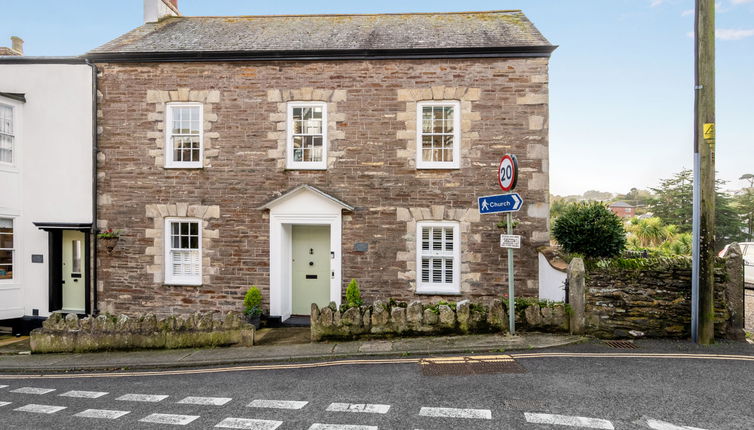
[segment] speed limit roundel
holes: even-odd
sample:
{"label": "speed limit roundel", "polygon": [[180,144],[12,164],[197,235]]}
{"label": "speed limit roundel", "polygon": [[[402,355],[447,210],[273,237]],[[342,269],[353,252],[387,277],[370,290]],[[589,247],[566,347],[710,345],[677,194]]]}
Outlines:
{"label": "speed limit roundel", "polygon": [[510,191],[514,189],[517,183],[518,169],[518,165],[516,156],[511,154],[506,154],[501,159],[498,171],[498,181],[500,186],[503,191]]}

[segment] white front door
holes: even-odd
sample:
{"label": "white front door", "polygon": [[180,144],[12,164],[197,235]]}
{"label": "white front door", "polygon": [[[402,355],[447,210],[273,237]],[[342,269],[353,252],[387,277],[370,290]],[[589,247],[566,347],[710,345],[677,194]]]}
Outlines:
{"label": "white front door", "polygon": [[330,302],[330,271],[331,267],[330,240],[330,226],[302,225],[293,225],[292,230],[292,255],[291,272],[292,294],[292,315],[309,315],[312,303],[316,303],[321,308]]}
{"label": "white front door", "polygon": [[62,247],[62,309],[68,311],[75,311],[83,313],[85,310],[85,285],[86,281],[85,264],[85,236],[83,232],[77,231],[63,230]]}

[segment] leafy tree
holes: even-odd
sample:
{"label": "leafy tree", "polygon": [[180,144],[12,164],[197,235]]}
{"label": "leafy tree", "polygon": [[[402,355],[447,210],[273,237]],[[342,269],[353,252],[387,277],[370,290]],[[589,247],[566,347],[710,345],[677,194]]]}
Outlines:
{"label": "leafy tree", "polygon": [[613,193],[607,192],[603,192],[595,190],[589,190],[583,193],[583,197],[588,200],[601,201],[605,201],[609,200],[613,197]]}
{"label": "leafy tree", "polygon": [[630,223],[628,229],[632,236],[636,237],[638,245],[643,248],[656,247],[660,245],[673,236],[678,227],[674,226],[665,226],[660,218],[656,217],[641,219],[633,218]]}
{"label": "leafy tree", "polygon": [[555,221],[553,229],[553,236],[566,252],[571,253],[581,254],[588,258],[607,258],[617,256],[626,248],[626,235],[623,223],[620,218],[608,209],[606,205],[598,202],[585,202],[568,205],[559,218]]}
{"label": "leafy tree", "polygon": [[748,174],[744,174],[738,179],[743,180],[745,180],[749,181],[749,187],[747,188],[754,188],[754,174],[746,173]]}
{"label": "leafy tree", "polygon": [[[662,180],[658,188],[652,188],[656,196],[649,201],[649,210],[655,216],[661,218],[664,223],[676,225],[680,233],[692,232],[693,179],[693,171],[685,169],[670,178]],[[716,186],[715,216],[716,220],[716,246],[720,248],[731,241],[739,240],[742,235],[742,223],[731,204],[731,198],[719,191],[720,186],[726,182],[718,180]]]}
{"label": "leafy tree", "polygon": [[567,199],[562,197],[556,196],[551,196],[550,201],[550,217],[551,223],[560,216],[570,203]]}
{"label": "leafy tree", "polygon": [[750,241],[754,240],[754,188],[747,188],[744,193],[734,198],[733,206],[737,214],[744,222],[746,229],[746,236],[745,234],[746,241]]}

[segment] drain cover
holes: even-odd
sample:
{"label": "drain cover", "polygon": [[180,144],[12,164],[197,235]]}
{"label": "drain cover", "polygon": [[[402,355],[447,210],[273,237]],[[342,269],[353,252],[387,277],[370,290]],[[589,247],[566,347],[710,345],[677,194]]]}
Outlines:
{"label": "drain cover", "polygon": [[423,375],[428,376],[455,375],[485,374],[504,373],[525,373],[526,369],[518,363],[509,355],[496,355],[492,356],[488,356],[428,358],[420,360],[419,364]]}
{"label": "drain cover", "polygon": [[627,341],[617,340],[610,341],[604,340],[606,341],[603,341],[606,345],[612,348],[623,349],[638,349],[639,347],[631,341]]}

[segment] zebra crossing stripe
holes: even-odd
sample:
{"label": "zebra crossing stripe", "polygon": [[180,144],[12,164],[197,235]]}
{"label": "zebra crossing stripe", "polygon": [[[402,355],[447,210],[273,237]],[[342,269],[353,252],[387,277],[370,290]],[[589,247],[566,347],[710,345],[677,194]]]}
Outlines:
{"label": "zebra crossing stripe", "polygon": [[663,421],[647,418],[647,424],[651,429],[658,430],[705,430],[699,428],[686,426],[682,426],[676,425]]}
{"label": "zebra crossing stripe", "polygon": [[574,416],[556,415],[552,414],[530,413],[524,413],[526,421],[530,423],[557,425],[591,428],[606,430],[614,430],[614,426],[610,421],[602,419]]}
{"label": "zebra crossing stripe", "polygon": [[359,404],[337,403],[333,403],[328,406],[326,410],[332,412],[348,412],[371,413],[386,414],[389,410],[391,405],[375,404]]}
{"label": "zebra crossing stripe", "polygon": [[9,386],[7,385],[0,385],[0,389],[6,388]]}
{"label": "zebra crossing stripe", "polygon": [[125,394],[115,399],[115,400],[124,401],[147,402],[153,402],[151,403],[159,402],[170,396],[166,395],[161,395],[139,394]]}
{"label": "zebra crossing stripe", "polygon": [[53,414],[59,411],[66,409],[66,407],[60,406],[45,405],[33,404],[29,404],[15,409],[13,410],[17,411],[35,413],[49,414]]}
{"label": "zebra crossing stripe", "polygon": [[88,418],[111,419],[117,419],[131,412],[129,411],[108,410],[96,409],[88,409],[73,415],[76,417]]}
{"label": "zebra crossing stripe", "polygon": [[282,421],[236,418],[228,417],[216,425],[215,428],[243,429],[248,430],[275,430],[283,423]]}
{"label": "zebra crossing stripe", "polygon": [[12,403],[13,402],[10,402],[0,401],[0,407],[6,406]]}
{"label": "zebra crossing stripe", "polygon": [[212,397],[187,397],[177,402],[179,404],[205,405],[221,406],[226,404],[232,400],[232,398]]}
{"label": "zebra crossing stripe", "polygon": [[422,407],[419,414],[421,416],[431,417],[450,418],[479,419],[492,419],[492,415],[490,410],[482,409],[469,409],[447,408],[426,407]]}
{"label": "zebra crossing stripe", "polygon": [[17,389],[9,391],[12,393],[27,394],[41,395],[49,393],[55,391],[55,389],[44,388],[30,387],[22,387]]}
{"label": "zebra crossing stripe", "polygon": [[326,424],[316,423],[311,425],[308,430],[378,430],[378,426],[349,425],[341,424]]}
{"label": "zebra crossing stripe", "polygon": [[190,423],[199,418],[199,416],[187,415],[163,414],[154,413],[149,415],[146,417],[139,420],[141,422],[160,424],[175,425],[186,425]]}
{"label": "zebra crossing stripe", "polygon": [[256,399],[247,405],[247,407],[260,408],[283,409],[289,409],[296,410],[301,409],[309,403],[306,401],[292,401],[274,400],[270,400]]}
{"label": "zebra crossing stripe", "polygon": [[78,398],[84,398],[95,399],[109,394],[106,392],[82,391],[69,391],[58,395],[60,396]]}

